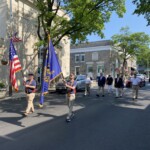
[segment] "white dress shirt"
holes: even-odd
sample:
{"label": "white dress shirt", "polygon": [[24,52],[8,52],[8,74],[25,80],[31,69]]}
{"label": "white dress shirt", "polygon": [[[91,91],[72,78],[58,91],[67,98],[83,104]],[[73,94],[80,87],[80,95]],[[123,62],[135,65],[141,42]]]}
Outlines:
{"label": "white dress shirt", "polygon": [[132,85],[139,85],[139,84],[141,81],[141,79],[136,77],[137,78],[131,78]]}
{"label": "white dress shirt", "polygon": [[86,84],[91,84],[91,80],[88,76],[85,81]]}

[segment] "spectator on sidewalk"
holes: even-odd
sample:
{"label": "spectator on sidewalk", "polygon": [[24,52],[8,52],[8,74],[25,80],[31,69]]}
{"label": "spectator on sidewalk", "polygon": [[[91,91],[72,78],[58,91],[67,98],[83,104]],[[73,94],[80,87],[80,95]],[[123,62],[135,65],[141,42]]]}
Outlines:
{"label": "spectator on sidewalk", "polygon": [[25,83],[25,89],[27,100],[27,106],[26,110],[24,114],[26,116],[29,114],[34,112],[34,108],[33,101],[35,97],[36,83],[35,79],[34,81],[34,76],[31,72],[29,75],[28,73],[28,79]]}
{"label": "spectator on sidewalk", "polygon": [[66,120],[68,122],[70,122],[72,117],[74,116],[73,109],[74,103],[76,96],[76,86],[77,84],[75,80],[74,79],[75,77],[73,73],[71,73],[70,76],[70,80],[67,82],[64,81],[65,86],[66,84],[67,90],[67,95],[66,96],[69,110]]}
{"label": "spectator on sidewalk", "polygon": [[123,79],[119,76],[121,75],[117,74],[117,78],[115,78],[115,82],[116,94],[116,98],[122,97],[122,93]]}
{"label": "spectator on sidewalk", "polygon": [[100,96],[100,92],[102,89],[102,97],[104,97],[104,89],[106,81],[106,79],[104,75],[103,77],[103,72],[102,74],[101,72],[99,77],[97,77],[98,87],[98,91],[96,96],[99,97]]}
{"label": "spectator on sidewalk", "polygon": [[113,91],[112,90],[113,78],[112,79],[111,75],[109,75],[106,80],[106,82],[108,86],[108,93],[112,93]]}
{"label": "spectator on sidewalk", "polygon": [[85,94],[83,95],[87,96],[85,95],[90,95],[91,86],[92,82],[90,77],[88,76],[87,75],[85,82]]}
{"label": "spectator on sidewalk", "polygon": [[132,96],[133,100],[137,99],[138,97],[139,83],[140,85],[141,79],[136,76],[136,75],[135,73],[133,78],[131,78],[132,86]]}

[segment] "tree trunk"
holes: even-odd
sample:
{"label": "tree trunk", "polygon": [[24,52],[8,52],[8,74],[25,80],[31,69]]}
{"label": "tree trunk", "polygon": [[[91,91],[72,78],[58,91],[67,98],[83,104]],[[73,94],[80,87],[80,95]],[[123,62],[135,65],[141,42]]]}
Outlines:
{"label": "tree trunk", "polygon": [[47,48],[45,48],[47,47],[43,48],[43,59],[42,68],[41,81],[41,85],[40,89],[41,89],[43,82],[44,76],[44,72],[45,62],[46,58]]}
{"label": "tree trunk", "polygon": [[122,72],[123,77],[125,74],[126,61],[126,59],[124,59],[123,61]]}

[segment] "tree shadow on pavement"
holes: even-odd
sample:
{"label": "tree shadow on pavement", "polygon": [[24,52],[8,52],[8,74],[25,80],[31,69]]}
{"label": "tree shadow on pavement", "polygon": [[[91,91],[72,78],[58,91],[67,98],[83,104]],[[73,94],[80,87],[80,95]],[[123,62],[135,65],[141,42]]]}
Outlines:
{"label": "tree shadow on pavement", "polygon": [[25,127],[26,126],[22,125],[22,123],[23,122],[19,121],[25,117],[22,116],[18,117],[0,117],[0,120],[6,122],[10,124],[13,124],[21,127]]}
{"label": "tree shadow on pavement", "polygon": [[24,97],[23,99],[19,100],[11,100],[13,99],[5,100],[0,102],[0,108],[1,112],[5,112],[16,113],[21,114],[21,111],[25,109],[26,107],[26,101]]}

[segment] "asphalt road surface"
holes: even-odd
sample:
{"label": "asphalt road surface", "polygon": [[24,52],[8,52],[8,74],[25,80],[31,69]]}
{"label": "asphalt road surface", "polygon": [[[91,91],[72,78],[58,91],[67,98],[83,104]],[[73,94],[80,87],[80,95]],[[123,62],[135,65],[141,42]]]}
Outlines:
{"label": "asphalt road surface", "polygon": [[97,98],[94,93],[88,97],[82,97],[81,92],[76,101],[76,105],[84,106],[80,110],[76,111],[74,120],[70,123],[66,123],[65,120],[66,115],[61,116],[51,120],[38,124],[17,132],[12,133],[4,137],[0,137],[0,150],[150,150],[150,106],[149,108],[150,100],[150,87],[148,84],[147,87],[141,89],[139,98],[137,102],[133,102],[130,97],[131,93],[130,89],[125,92],[124,98],[120,99],[115,99],[113,94],[109,95],[107,94],[104,98],[102,97]]}

